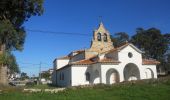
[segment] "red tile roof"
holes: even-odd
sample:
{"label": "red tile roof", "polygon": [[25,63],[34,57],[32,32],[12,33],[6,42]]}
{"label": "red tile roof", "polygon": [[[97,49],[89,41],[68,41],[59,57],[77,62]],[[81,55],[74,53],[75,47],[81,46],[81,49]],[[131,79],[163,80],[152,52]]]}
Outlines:
{"label": "red tile roof", "polygon": [[78,61],[71,64],[78,65],[87,65],[97,63],[112,63],[119,64],[120,62],[116,60],[105,58],[100,60],[98,59],[93,60],[95,59],[92,59],[96,57],[94,57],[89,59]]}
{"label": "red tile roof", "polygon": [[72,58],[68,56],[65,56],[57,58],[58,59],[68,59]]}
{"label": "red tile roof", "polygon": [[160,62],[155,60],[147,59],[143,59],[142,62],[143,65],[155,65],[160,64]]}
{"label": "red tile roof", "polygon": [[103,59],[98,61],[98,62],[103,63],[112,63],[119,64],[120,62],[120,61],[107,58],[105,58]]}
{"label": "red tile roof", "polygon": [[95,62],[89,59],[85,59],[87,60],[83,60],[71,63],[74,65],[86,65],[95,63]]}

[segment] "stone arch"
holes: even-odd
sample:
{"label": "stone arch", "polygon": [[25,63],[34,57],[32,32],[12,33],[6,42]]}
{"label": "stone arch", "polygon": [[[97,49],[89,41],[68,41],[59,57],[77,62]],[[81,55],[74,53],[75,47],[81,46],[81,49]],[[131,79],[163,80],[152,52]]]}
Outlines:
{"label": "stone arch", "polygon": [[145,71],[145,77],[146,79],[150,79],[154,78],[154,74],[152,70],[150,68],[146,68]]}
{"label": "stone arch", "polygon": [[101,41],[101,33],[99,33],[101,32],[97,33],[97,40],[100,41]]}
{"label": "stone arch", "polygon": [[97,70],[94,71],[93,79],[93,83],[96,84],[100,82],[99,73],[99,71]]}
{"label": "stone arch", "polygon": [[103,41],[106,42],[109,40],[106,38],[108,38],[106,33],[104,33]]}
{"label": "stone arch", "polygon": [[106,84],[112,84],[116,83],[120,81],[119,74],[119,73],[116,69],[112,68],[110,69],[106,72]]}
{"label": "stone arch", "polygon": [[123,72],[124,74],[124,79],[125,81],[138,80],[140,79],[140,73],[139,69],[136,64],[132,63],[130,63],[126,65]]}

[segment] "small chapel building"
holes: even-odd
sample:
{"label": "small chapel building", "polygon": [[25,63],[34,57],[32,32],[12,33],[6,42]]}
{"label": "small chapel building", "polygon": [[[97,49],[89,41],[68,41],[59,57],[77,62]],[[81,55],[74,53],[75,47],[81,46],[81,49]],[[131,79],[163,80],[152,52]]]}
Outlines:
{"label": "small chapel building", "polygon": [[104,23],[100,23],[98,29],[93,31],[93,38],[91,42],[91,45],[89,49],[81,50],[74,51],[69,54],[66,56],[58,58],[55,59],[53,63],[54,63],[54,71],[52,77],[52,83],[56,85],[64,87],[73,86],[104,83],[102,84],[112,84],[125,81],[138,80],[146,79],[157,78],[157,74],[156,65],[160,63],[159,62],[155,60],[151,59],[146,59],[142,58],[142,54],[143,52],[132,44],[127,42],[118,47],[115,48],[111,40],[109,31],[107,31],[103,24]]}

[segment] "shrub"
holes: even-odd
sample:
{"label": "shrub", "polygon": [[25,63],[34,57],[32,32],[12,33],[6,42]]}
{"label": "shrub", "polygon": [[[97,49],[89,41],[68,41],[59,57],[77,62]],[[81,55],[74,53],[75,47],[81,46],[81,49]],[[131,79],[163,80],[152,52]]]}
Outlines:
{"label": "shrub", "polygon": [[35,86],[37,84],[34,82],[28,82],[27,81],[26,86],[31,87]]}

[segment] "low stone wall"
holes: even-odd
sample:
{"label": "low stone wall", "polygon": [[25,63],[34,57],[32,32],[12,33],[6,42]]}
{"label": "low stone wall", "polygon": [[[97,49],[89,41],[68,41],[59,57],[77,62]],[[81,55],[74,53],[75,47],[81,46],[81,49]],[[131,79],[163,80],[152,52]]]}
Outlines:
{"label": "low stone wall", "polygon": [[43,92],[54,93],[58,93],[60,91],[64,91],[66,89],[64,88],[59,88],[55,89],[24,89],[23,92],[35,93],[39,92]]}

